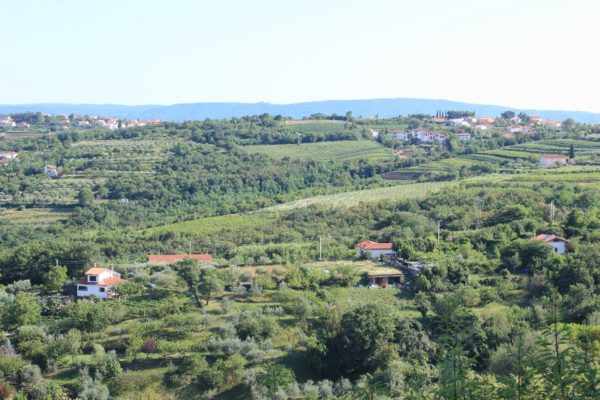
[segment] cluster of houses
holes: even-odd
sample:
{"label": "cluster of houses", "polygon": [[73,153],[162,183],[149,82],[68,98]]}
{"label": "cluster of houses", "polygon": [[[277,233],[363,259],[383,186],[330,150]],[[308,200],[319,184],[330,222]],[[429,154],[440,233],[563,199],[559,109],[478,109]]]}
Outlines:
{"label": "cluster of houses", "polygon": [[[411,261],[402,259],[396,256],[392,243],[381,243],[368,240],[364,240],[356,244],[357,256],[366,257],[376,261],[385,261],[392,267],[379,267],[367,273],[369,287],[388,287],[406,283],[405,275],[410,275],[414,277],[418,276],[424,269],[430,268],[434,265],[419,261]],[[115,286],[128,282],[110,266],[106,268],[98,267],[94,262],[94,266],[86,271],[83,278],[77,283],[77,298],[95,296],[102,299],[108,299],[116,295]],[[208,253],[192,254],[185,254],[170,254],[148,255],[148,264],[170,264],[188,259],[193,259],[203,263],[209,263],[213,261],[212,255]],[[540,234],[530,240],[541,241],[551,246],[555,254],[566,254],[569,240],[553,234]]]}
{"label": "cluster of houses", "polygon": [[[94,119],[94,126],[105,129],[114,130],[121,128],[126,128],[141,127],[149,125],[157,125],[161,123],[161,121],[157,119],[141,120],[136,119],[134,120],[118,120],[114,118],[101,118],[91,117],[96,119]],[[82,126],[82,123],[89,127],[90,122],[86,120],[79,121],[79,126]]]}
{"label": "cluster of houses", "polygon": [[[428,144],[447,141],[450,137],[446,134],[437,132],[431,132],[420,127],[419,129],[414,129],[407,131],[395,130],[390,133],[391,140],[404,141],[416,141],[423,144]],[[471,135],[466,132],[462,132],[455,135],[460,141],[467,141],[471,139]]]}
{"label": "cluster of houses", "polygon": [[[65,130],[69,129],[73,125],[82,128],[92,128],[94,127],[111,130],[115,130],[121,128],[128,128],[152,125],[158,125],[162,122],[157,119],[140,120],[138,119],[131,120],[127,119],[123,119],[119,120],[115,118],[109,118],[94,116],[68,115],[57,115],[55,117],[60,129]],[[7,116],[5,117],[0,117],[0,127],[23,127],[27,128],[31,126],[24,122],[17,124],[11,116]]]}
{"label": "cluster of houses", "polygon": [[[405,273],[416,278],[424,269],[431,268],[434,264],[428,264],[422,261],[410,261],[397,257],[392,243],[381,243],[368,240],[364,240],[356,244],[357,255],[360,257],[366,257],[376,261],[384,261],[395,268],[378,268],[371,272],[367,273],[369,287],[387,287],[405,283]],[[555,234],[540,234],[530,239],[534,241],[542,241],[552,247],[554,253],[560,255],[564,255],[567,251],[568,240]]]}
{"label": "cluster of houses", "polygon": [[[103,267],[98,267],[95,262],[92,267],[85,272],[84,277],[77,284],[76,294],[78,298],[93,296],[103,299],[108,299],[116,295],[115,288],[116,286],[127,282],[127,280],[123,279],[120,273],[114,271],[112,265],[107,268]],[[193,259],[197,260],[201,263],[210,263],[213,259],[211,254],[205,253],[200,254],[178,254],[156,255],[148,255],[148,264],[169,264],[188,259]]]}

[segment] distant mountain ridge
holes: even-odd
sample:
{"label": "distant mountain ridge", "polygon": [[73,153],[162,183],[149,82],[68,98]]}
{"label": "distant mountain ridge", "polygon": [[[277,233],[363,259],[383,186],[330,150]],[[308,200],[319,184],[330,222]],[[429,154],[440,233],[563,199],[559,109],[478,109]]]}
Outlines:
{"label": "distant mountain ridge", "polygon": [[219,102],[187,103],[168,105],[132,105],[94,104],[63,104],[59,103],[10,105],[0,105],[1,114],[31,111],[52,114],[70,114],[95,115],[109,117],[135,119],[150,119],[154,118],[169,121],[201,120],[208,119],[221,119],[266,113],[300,118],[316,113],[344,115],[349,110],[356,116],[370,116],[377,115],[382,118],[421,113],[434,115],[438,110],[458,110],[473,111],[479,116],[498,116],[502,111],[511,110],[517,112],[524,112],[530,115],[538,115],[545,119],[563,120],[569,118],[585,123],[600,123],[600,113],[576,111],[521,109],[496,105],[477,104],[445,100],[402,98],[393,99],[335,100],[305,102],[288,104]]}

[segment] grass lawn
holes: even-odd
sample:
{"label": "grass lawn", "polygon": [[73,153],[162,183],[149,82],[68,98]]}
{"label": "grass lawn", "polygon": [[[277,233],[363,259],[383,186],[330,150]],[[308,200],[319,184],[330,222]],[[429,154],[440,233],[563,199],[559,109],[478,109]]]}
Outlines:
{"label": "grass lawn", "polygon": [[251,153],[261,153],[273,158],[280,159],[287,157],[296,159],[307,160],[353,160],[357,159],[380,160],[387,160],[395,158],[391,149],[385,147],[375,141],[363,140],[357,141],[336,141],[312,143],[277,145],[255,145],[245,146],[244,149]]}

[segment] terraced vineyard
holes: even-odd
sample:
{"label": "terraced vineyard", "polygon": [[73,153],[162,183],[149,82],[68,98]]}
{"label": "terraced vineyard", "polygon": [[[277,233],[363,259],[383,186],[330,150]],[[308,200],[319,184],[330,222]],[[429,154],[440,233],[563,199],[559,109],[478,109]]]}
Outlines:
{"label": "terraced vineyard", "polygon": [[374,141],[364,140],[359,141],[342,141],[296,144],[274,145],[258,145],[244,146],[245,150],[251,153],[260,153],[277,159],[281,159],[286,157],[304,160],[352,160],[357,159],[380,160],[391,160],[395,158],[391,150]]}
{"label": "terraced vineyard", "polygon": [[153,167],[167,158],[171,149],[177,142],[175,139],[163,138],[147,139],[109,140],[86,141],[76,142],[66,154],[65,166],[76,168],[84,167],[87,173],[110,171],[124,171],[128,172],[137,171],[151,171]]}

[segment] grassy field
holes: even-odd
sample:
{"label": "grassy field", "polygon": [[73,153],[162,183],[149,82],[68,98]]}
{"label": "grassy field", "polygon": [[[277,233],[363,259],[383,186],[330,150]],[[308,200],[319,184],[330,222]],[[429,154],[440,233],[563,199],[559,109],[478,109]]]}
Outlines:
{"label": "grassy field", "polygon": [[23,224],[45,225],[50,223],[67,220],[69,213],[59,210],[47,208],[35,208],[19,210],[10,208],[12,209],[0,209],[0,223]]}
{"label": "grassy field", "polygon": [[277,159],[281,159],[287,157],[295,159],[308,160],[352,160],[356,159],[383,160],[393,159],[395,157],[390,149],[386,148],[375,141],[362,140],[360,141],[342,141],[296,144],[274,145],[257,145],[245,146],[244,149],[251,153],[260,153]]}
{"label": "grassy field", "polygon": [[319,205],[335,207],[349,207],[357,205],[364,202],[373,202],[389,200],[394,201],[417,198],[422,198],[428,195],[439,191],[447,187],[457,186],[459,181],[451,181],[449,182],[430,182],[409,184],[347,192],[329,195],[324,195],[307,198],[278,205],[267,208],[266,210],[277,211],[284,211],[307,207],[313,205]]}

